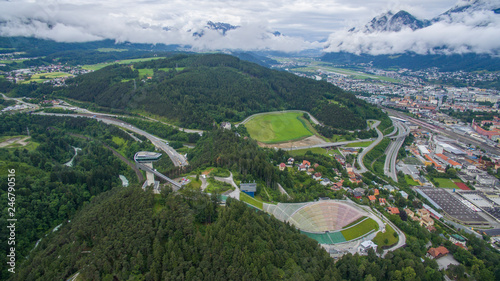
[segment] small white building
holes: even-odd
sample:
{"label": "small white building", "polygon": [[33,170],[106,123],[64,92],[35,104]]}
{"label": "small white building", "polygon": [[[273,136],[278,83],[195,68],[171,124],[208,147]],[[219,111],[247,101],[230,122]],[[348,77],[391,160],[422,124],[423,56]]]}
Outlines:
{"label": "small white building", "polygon": [[376,251],[377,250],[377,246],[373,241],[369,240],[370,241],[365,241],[361,243],[361,249],[365,250],[363,251],[368,251],[368,249],[372,248]]}

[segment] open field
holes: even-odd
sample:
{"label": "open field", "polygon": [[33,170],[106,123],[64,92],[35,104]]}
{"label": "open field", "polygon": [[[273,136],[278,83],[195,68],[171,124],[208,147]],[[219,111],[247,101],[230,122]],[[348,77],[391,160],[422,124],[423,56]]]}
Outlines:
{"label": "open field", "polygon": [[251,137],[256,140],[265,143],[275,143],[295,140],[307,137],[312,136],[313,132],[309,131],[304,121],[299,119],[302,115],[302,113],[296,112],[287,112],[285,113],[271,113],[257,116],[249,121],[245,125]]}
{"label": "open field", "polygon": [[257,200],[246,194],[242,192],[240,194],[240,200],[249,204],[257,208],[262,210],[263,208],[263,202]]}
{"label": "open field", "polygon": [[97,51],[102,52],[120,52],[127,51],[127,49],[123,49],[109,48],[98,48]]}
{"label": "open field", "polygon": [[154,74],[154,70],[152,69],[138,69],[139,73],[139,78],[150,77],[152,77]]}
{"label": "open field", "polygon": [[83,64],[82,69],[93,70],[98,70],[107,66],[114,64],[128,64],[138,62],[148,61],[153,60],[160,59],[164,59],[164,57],[151,57],[149,58],[130,59],[126,60],[120,60],[108,63],[102,63],[90,65],[84,65]]}
{"label": "open field", "polygon": [[[73,75],[68,73],[62,72],[51,72],[49,73],[41,73],[35,74],[30,77],[33,79],[51,79],[63,77],[73,76]],[[44,77],[46,78],[41,78]]]}
{"label": "open field", "polygon": [[432,181],[439,183],[439,186],[437,187],[444,188],[458,188],[456,184],[455,186],[455,182],[457,182],[461,183],[462,181],[459,179],[454,179],[438,178],[434,178],[434,180]]}
{"label": "open field", "polygon": [[350,76],[356,79],[372,79],[396,83],[399,82],[398,80],[388,77],[377,75],[364,73],[362,72],[349,69],[334,67],[330,64],[325,62],[310,61],[310,65],[305,67],[301,67],[290,69],[296,71],[311,73],[318,73],[319,70],[322,70],[324,72],[331,72],[342,75]]}
{"label": "open field", "polygon": [[370,218],[369,218],[354,226],[341,231],[341,232],[347,241],[354,239],[355,239],[366,234],[372,230],[377,230],[378,226],[377,222]]}
{"label": "open field", "polygon": [[379,246],[379,247],[384,246],[389,246],[394,244],[398,242],[397,234],[395,237],[394,234],[396,233],[393,228],[389,225],[387,223],[385,233],[379,232],[373,240],[373,242]]}
{"label": "open field", "polygon": [[22,84],[28,84],[34,82],[38,83],[42,83],[48,80],[63,77],[68,77],[73,76],[72,74],[61,72],[54,72],[50,73],[39,73],[32,75],[30,79],[22,82]]}

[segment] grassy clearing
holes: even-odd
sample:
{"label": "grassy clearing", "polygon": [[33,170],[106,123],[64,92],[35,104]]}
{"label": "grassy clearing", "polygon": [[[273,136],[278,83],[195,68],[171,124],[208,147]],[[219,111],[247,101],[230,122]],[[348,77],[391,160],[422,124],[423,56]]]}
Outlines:
{"label": "grassy clearing", "polygon": [[246,194],[242,192],[240,194],[240,200],[249,204],[261,210],[263,209],[263,202],[261,201],[259,201]]}
{"label": "grassy clearing", "polygon": [[112,139],[113,142],[120,146],[123,146],[121,145],[125,144],[125,140],[122,138],[115,136],[113,136]]}
{"label": "grassy clearing", "polygon": [[28,60],[30,59],[14,59],[10,60],[0,60],[0,63],[8,64],[17,63],[23,62]]}
{"label": "grassy clearing", "polygon": [[[380,231],[372,241],[380,247],[383,246],[389,246],[393,245],[398,242],[397,234],[391,226],[387,224],[386,227],[386,231],[383,233],[381,232]],[[396,233],[396,236],[393,235]]]}
{"label": "grassy clearing", "polygon": [[344,146],[347,147],[368,147],[371,143],[372,145],[372,141],[364,141],[366,142],[362,142],[350,143]]}
{"label": "grassy clearing", "polygon": [[150,77],[152,77],[154,74],[154,70],[152,69],[138,69],[139,73],[139,78]]}
{"label": "grassy clearing", "polygon": [[322,148],[306,148],[308,149],[304,149],[289,151],[289,153],[292,157],[301,156],[305,155],[307,151],[311,151],[312,153],[319,154],[326,154],[326,149]]}
{"label": "grassy clearing", "polygon": [[419,186],[420,184],[412,179],[411,176],[407,175],[405,175],[405,180],[408,185],[415,186]]}
{"label": "grassy clearing", "polygon": [[208,185],[205,191],[209,193],[212,193],[216,191],[219,193],[223,193],[229,190],[234,190],[234,187],[231,185],[230,184],[218,181],[212,178],[207,178]]}
{"label": "grassy clearing", "polygon": [[211,170],[209,175],[211,176],[224,177],[229,177],[230,175],[230,171],[228,169],[222,168],[215,168]]}
{"label": "grassy clearing", "polygon": [[377,230],[378,228],[378,224],[373,219],[369,218],[355,226],[341,231],[341,232],[347,241],[355,239],[362,236],[366,234],[372,230]]}
{"label": "grassy clearing", "polygon": [[439,183],[439,186],[437,187],[444,188],[448,188],[452,189],[454,188],[458,188],[455,184],[454,182],[463,182],[457,179],[453,180],[452,179],[440,178],[434,178],[432,182]]}
{"label": "grassy clearing", "polygon": [[201,180],[197,180],[196,181],[195,176],[191,177],[190,176],[191,182],[186,186],[190,186],[188,187],[199,190],[201,188],[201,184],[202,184]]}
{"label": "grassy clearing", "polygon": [[108,48],[98,48],[97,51],[100,52],[121,52],[128,51],[128,49],[124,49]]}
{"label": "grassy clearing", "polygon": [[304,124],[302,120],[299,119],[302,113],[296,112],[288,112],[284,113],[273,113],[256,116],[247,123],[245,125],[249,133],[252,138],[265,143],[276,143],[300,139],[306,137],[312,136],[313,134]]}

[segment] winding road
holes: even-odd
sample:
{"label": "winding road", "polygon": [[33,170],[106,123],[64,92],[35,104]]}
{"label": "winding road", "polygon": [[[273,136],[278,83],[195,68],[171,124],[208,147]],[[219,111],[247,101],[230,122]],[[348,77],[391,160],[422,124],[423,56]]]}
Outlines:
{"label": "winding road", "polygon": [[114,125],[132,131],[136,133],[144,136],[149,139],[154,146],[163,151],[170,157],[174,165],[178,167],[185,166],[189,165],[186,158],[173,149],[173,148],[166,144],[166,140],[157,137],[149,133],[131,125],[121,120],[113,118],[108,115],[104,115],[96,113],[92,114],[88,113],[80,114],[70,114],[48,113],[41,112],[33,114],[40,115],[59,116],[66,117],[79,117],[92,118],[110,125]]}
{"label": "winding road", "polygon": [[239,200],[240,198],[240,190],[238,186],[236,185],[234,181],[232,172],[230,172],[230,176],[225,178],[215,176],[214,178],[215,180],[231,184],[235,189],[235,190],[228,195],[230,197]]}
{"label": "winding road", "polygon": [[380,121],[376,120],[372,120],[376,122],[371,126],[372,129],[375,128],[378,135],[377,139],[360,153],[358,154],[357,161],[360,167],[360,169],[355,169],[355,172],[361,174],[367,172],[368,170],[365,166],[363,162],[363,159],[365,155],[377,145],[381,142],[384,136],[380,130],[378,128]]}

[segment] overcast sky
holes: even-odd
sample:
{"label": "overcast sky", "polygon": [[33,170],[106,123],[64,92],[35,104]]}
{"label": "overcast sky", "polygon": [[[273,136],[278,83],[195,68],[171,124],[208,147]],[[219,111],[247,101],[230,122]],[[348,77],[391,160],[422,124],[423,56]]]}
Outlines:
{"label": "overcast sky", "polygon": [[[94,0],[68,0],[56,1],[26,0],[14,1],[0,1],[0,20],[4,23],[0,24],[0,35],[7,36],[21,35],[52,39],[59,41],[87,41],[108,38],[122,41],[175,44],[187,44],[199,49],[239,48],[244,49],[274,49],[288,51],[324,47],[325,43],[317,42],[326,39],[341,40],[342,33],[350,27],[363,25],[374,17],[389,10],[397,11],[403,9],[422,19],[430,19],[444,12],[456,4],[458,0],[401,0],[397,1],[377,0],[256,0],[249,1],[235,0],[146,0],[139,1],[125,0],[100,1]],[[203,28],[207,21],[222,22],[240,26],[239,30],[229,32],[223,37],[217,32],[206,31],[203,39],[193,37],[192,33]],[[270,34],[274,31],[278,31],[285,35],[276,37]]]}

